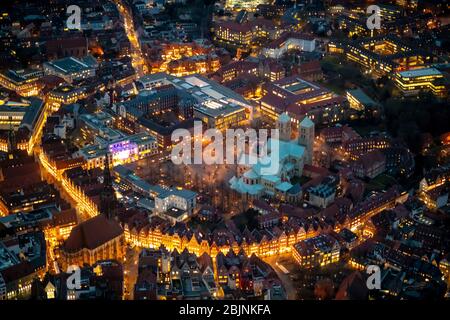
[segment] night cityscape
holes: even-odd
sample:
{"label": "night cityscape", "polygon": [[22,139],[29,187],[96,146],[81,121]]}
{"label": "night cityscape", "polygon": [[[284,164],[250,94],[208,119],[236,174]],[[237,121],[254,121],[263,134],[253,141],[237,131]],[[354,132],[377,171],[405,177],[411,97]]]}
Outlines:
{"label": "night cityscape", "polygon": [[213,309],[190,309],[195,301],[258,301],[259,310],[231,309],[231,315],[267,314],[272,300],[446,301],[450,295],[450,3],[445,0],[116,0],[13,0],[0,3],[0,300],[65,300],[186,300],[190,303],[175,313],[212,317]]}

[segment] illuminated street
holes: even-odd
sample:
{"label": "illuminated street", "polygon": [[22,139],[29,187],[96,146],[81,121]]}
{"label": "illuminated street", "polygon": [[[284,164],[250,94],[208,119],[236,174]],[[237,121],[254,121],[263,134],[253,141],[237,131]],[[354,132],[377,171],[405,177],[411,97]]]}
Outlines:
{"label": "illuminated street", "polygon": [[134,285],[137,279],[138,273],[139,252],[138,252],[137,248],[131,248],[127,246],[126,250],[126,254],[124,264],[124,300],[133,300],[134,289]]}
{"label": "illuminated street", "polygon": [[134,28],[134,24],[132,16],[129,10],[125,4],[119,0],[117,0],[116,3],[120,14],[123,20],[125,30],[127,37],[130,42],[131,46],[131,54],[132,64],[135,70],[138,77],[142,76],[148,71],[145,60],[143,56],[137,32]]}

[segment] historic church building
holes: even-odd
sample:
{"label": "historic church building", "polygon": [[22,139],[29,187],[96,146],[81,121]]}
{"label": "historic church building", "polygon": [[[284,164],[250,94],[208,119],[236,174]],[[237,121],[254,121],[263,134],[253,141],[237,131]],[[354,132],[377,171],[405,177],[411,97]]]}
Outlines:
{"label": "historic church building", "polygon": [[[229,181],[231,188],[250,199],[256,199],[263,196],[277,198],[281,200],[294,203],[299,201],[301,194],[301,188],[299,184],[291,184],[292,178],[301,176],[303,172],[303,168],[304,164],[312,164],[314,137],[314,124],[307,116],[298,124],[298,137],[292,140],[292,122],[287,113],[282,113],[277,120],[277,128],[279,131],[279,139],[269,139],[267,144],[268,150],[267,155],[256,159],[256,164],[249,164],[250,161],[241,161],[241,158],[238,163],[246,163],[238,165],[237,174]],[[252,155],[243,154],[240,156],[248,159]],[[277,155],[273,156],[276,151]]]}
{"label": "historic church building", "polygon": [[92,265],[99,260],[114,259],[119,261],[123,260],[125,243],[124,233],[122,228],[116,219],[118,204],[112,184],[112,179],[110,171],[108,157],[106,156],[105,166],[103,176],[103,181],[104,187],[100,196],[100,214],[92,218],[81,223],[73,228],[68,238],[61,247],[60,253],[63,271],[70,265],[76,265],[81,266],[85,264]]}

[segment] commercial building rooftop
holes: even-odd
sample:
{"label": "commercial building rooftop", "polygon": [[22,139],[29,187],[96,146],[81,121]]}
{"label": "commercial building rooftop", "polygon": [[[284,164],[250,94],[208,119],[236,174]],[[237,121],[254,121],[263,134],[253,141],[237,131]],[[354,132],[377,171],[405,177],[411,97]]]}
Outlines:
{"label": "commercial building rooftop", "polygon": [[357,89],[353,89],[346,91],[363,105],[366,106],[372,106],[377,104],[374,100],[369,97],[366,93],[359,88],[355,88]]}
{"label": "commercial building rooftop", "polygon": [[13,114],[17,117],[20,113],[22,116],[20,123],[20,127],[27,127],[31,131],[33,131],[34,126],[40,114],[43,110],[44,104],[43,100],[37,98],[31,97],[26,100],[16,101],[8,101],[0,100],[0,115],[8,117]]}
{"label": "commercial building rooftop", "polygon": [[138,189],[142,192],[147,194],[153,197],[157,197],[161,199],[167,198],[172,195],[178,196],[187,199],[192,199],[196,197],[197,193],[188,189],[180,188],[170,188],[159,185],[153,185],[147,182],[138,176],[131,170],[121,165],[119,165],[114,168],[114,170],[120,177],[122,179],[126,180],[130,183],[137,189]]}
{"label": "commercial building rooftop", "polygon": [[13,70],[9,69],[2,73],[3,77],[4,77],[17,84],[23,83],[29,81],[33,79],[37,79],[43,75],[43,72],[40,70],[23,69],[17,70]]}
{"label": "commercial building rooftop", "polygon": [[159,85],[164,85],[171,84],[177,88],[187,93],[196,100],[197,104],[193,107],[201,112],[213,117],[217,117],[243,110],[243,108],[251,109],[251,105],[241,96],[230,89],[204,77],[199,75],[193,75],[182,77],[177,77],[162,73],[158,73],[151,75],[147,75],[139,79],[138,82],[144,87],[148,88],[149,85],[155,87]]}
{"label": "commercial building rooftop", "polygon": [[88,65],[87,65],[83,63],[79,60],[73,57],[67,57],[69,58],[65,58],[58,60],[48,62],[48,64],[56,68],[63,73],[69,74],[67,73],[77,72],[84,69],[88,68]]}
{"label": "commercial building rooftop", "polygon": [[105,156],[110,150],[107,148],[110,146],[122,142],[127,141],[131,143],[134,143],[139,146],[139,145],[151,142],[152,141],[156,141],[154,137],[144,132],[137,134],[126,136],[116,139],[112,141],[108,141],[106,146],[102,144],[98,145],[91,145],[83,148],[79,150],[79,154],[86,159],[90,159],[97,158],[101,156]]}
{"label": "commercial building rooftop", "polygon": [[399,72],[399,75],[403,78],[413,78],[425,76],[442,76],[442,73],[438,70],[434,68],[419,68],[421,69],[417,69]]}

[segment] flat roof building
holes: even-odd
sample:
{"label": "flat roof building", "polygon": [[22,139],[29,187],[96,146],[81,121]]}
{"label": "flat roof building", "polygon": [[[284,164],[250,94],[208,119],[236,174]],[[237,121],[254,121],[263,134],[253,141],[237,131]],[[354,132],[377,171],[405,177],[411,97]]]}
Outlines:
{"label": "flat roof building", "polygon": [[152,136],[146,133],[139,133],[134,135],[125,136],[113,141],[109,141],[96,145],[84,147],[77,152],[77,156],[79,156],[86,160],[86,165],[88,169],[104,166],[105,156],[108,155],[110,162],[113,166],[134,161],[156,154],[158,150],[156,139]]}
{"label": "flat roof building", "polygon": [[398,37],[391,35],[367,38],[363,38],[352,41],[335,42],[333,41],[328,44],[328,48],[330,52],[343,53],[349,61],[357,63],[373,74],[380,76],[394,72],[399,72],[405,70],[426,66],[432,63],[432,55],[420,49],[415,48],[405,43]]}
{"label": "flat roof building", "polygon": [[194,99],[194,117],[201,119],[208,128],[215,128],[222,130],[239,125],[252,117],[253,108],[244,98],[230,89],[219,84],[202,76],[196,75],[181,77],[176,77],[163,73],[141,77],[138,81],[138,87],[145,89],[151,89],[170,84],[187,94]]}
{"label": "flat roof building", "polygon": [[448,92],[448,85],[442,73],[438,69],[434,68],[421,68],[417,69],[399,72],[395,74],[395,85],[401,90],[404,95],[415,95],[421,91],[428,91],[437,96],[442,97],[447,96]]}
{"label": "flat roof building", "polygon": [[17,101],[5,100],[0,100],[0,129],[9,130],[12,126],[12,128],[17,129],[20,127],[26,127],[32,133],[36,123],[44,108],[44,104],[43,100],[33,97],[26,100]]}
{"label": "flat roof building", "polygon": [[73,57],[68,57],[57,60],[46,62],[43,65],[45,74],[58,76],[62,78],[69,83],[72,83],[73,81],[85,79],[95,76],[95,72],[97,65],[96,59],[90,56],[85,57],[80,59]]}
{"label": "flat roof building", "polygon": [[188,189],[181,188],[179,187],[171,188],[159,185],[152,185],[133,173],[134,172],[120,165],[114,168],[114,174],[120,178],[120,188],[125,190],[129,188],[134,191],[140,193],[142,196],[141,200],[145,199],[154,201],[154,206],[152,210],[154,213],[163,217],[174,223],[185,220],[193,214],[197,205],[196,201],[197,193]]}
{"label": "flat roof building", "polygon": [[13,70],[9,69],[4,72],[0,73],[0,85],[10,90],[14,91],[18,94],[22,96],[32,96],[37,95],[39,90],[38,81],[43,75],[42,70],[26,70],[22,69],[18,70]]}
{"label": "flat roof building", "polygon": [[62,84],[54,89],[48,93],[48,101],[57,105],[66,104],[71,104],[76,103],[80,99],[86,97],[86,88],[82,87],[77,87],[67,84]]}
{"label": "flat roof building", "polygon": [[347,91],[346,96],[348,101],[351,108],[359,111],[364,110],[367,108],[375,107],[379,105],[379,104],[369,97],[364,91],[359,88],[348,90]]}
{"label": "flat roof building", "polygon": [[263,96],[260,101],[261,105],[261,112],[265,118],[274,121],[285,111],[292,118],[292,122],[297,124],[307,116],[316,123],[331,123],[341,121],[344,115],[343,104],[345,99],[337,95],[316,83],[308,81],[297,76],[291,76],[280,80],[263,84]]}

